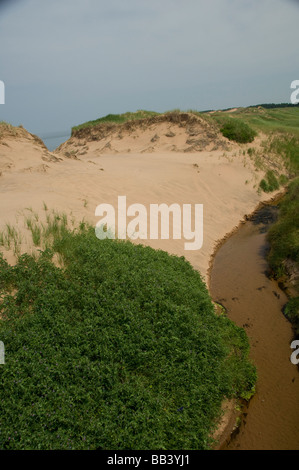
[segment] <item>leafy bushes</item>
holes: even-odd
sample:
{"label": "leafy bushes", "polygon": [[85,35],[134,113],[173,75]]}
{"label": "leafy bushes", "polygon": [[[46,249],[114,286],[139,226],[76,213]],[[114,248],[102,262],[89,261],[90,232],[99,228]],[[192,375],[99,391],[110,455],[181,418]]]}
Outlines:
{"label": "leafy bushes", "polygon": [[[208,449],[212,442],[211,435],[220,415],[223,397],[248,396],[253,392],[256,376],[255,369],[248,359],[249,346],[245,331],[234,325],[225,315],[217,316],[205,286],[200,276],[185,259],[128,242],[96,239],[93,228],[82,226],[78,233],[65,230],[56,238],[52,249],[48,248],[36,259],[28,255],[20,256],[18,263],[13,267],[0,257],[0,339],[4,342],[6,363],[0,367],[1,383],[0,449]],[[55,266],[51,259],[55,251],[63,258],[64,269]]]}
{"label": "leafy bushes", "polygon": [[228,138],[230,140],[240,143],[249,143],[253,141],[257,133],[247,124],[238,119],[234,118],[226,118],[220,120],[221,126],[220,130],[224,137]]}

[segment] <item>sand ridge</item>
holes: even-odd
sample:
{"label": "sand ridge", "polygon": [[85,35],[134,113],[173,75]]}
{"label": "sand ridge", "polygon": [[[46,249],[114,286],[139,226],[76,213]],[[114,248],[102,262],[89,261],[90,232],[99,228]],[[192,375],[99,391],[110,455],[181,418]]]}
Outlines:
{"label": "sand ridge", "polygon": [[57,154],[62,154],[68,157],[78,157],[92,151],[98,154],[133,153],[145,153],[175,151],[180,152],[197,152],[205,150],[209,151],[221,149],[228,150],[230,145],[227,140],[220,133],[214,123],[193,114],[173,112],[149,118],[126,122],[122,124],[110,123],[101,123],[90,127],[73,130],[71,138],[56,150]]}

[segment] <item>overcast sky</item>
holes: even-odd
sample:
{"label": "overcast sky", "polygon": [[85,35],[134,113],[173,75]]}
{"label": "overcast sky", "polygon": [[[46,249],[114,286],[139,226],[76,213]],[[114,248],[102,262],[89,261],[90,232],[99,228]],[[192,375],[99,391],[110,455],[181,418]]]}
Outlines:
{"label": "overcast sky", "polygon": [[46,137],[57,134],[69,134],[71,126],[109,114],[146,109],[162,112],[176,108],[206,110],[273,102],[290,102],[290,83],[299,78],[299,2],[295,0],[47,0],[1,0],[0,5],[0,78],[5,84],[5,104],[0,104],[0,119],[15,125],[21,124],[30,131],[42,137],[50,148],[67,138],[61,137],[60,142]]}

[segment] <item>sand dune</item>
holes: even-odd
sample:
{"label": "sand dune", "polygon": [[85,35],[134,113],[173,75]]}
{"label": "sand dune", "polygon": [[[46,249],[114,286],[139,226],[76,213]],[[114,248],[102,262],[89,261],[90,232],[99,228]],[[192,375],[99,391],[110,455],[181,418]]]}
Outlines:
{"label": "sand dune", "polygon": [[[118,196],[127,196],[127,205],[138,203],[149,209],[150,204],[203,204],[204,215],[203,224],[203,245],[200,250],[186,251],[184,247],[185,240],[167,240],[142,240],[142,243],[185,257],[207,278],[209,262],[216,243],[235,227],[245,215],[253,211],[260,201],[266,199],[265,194],[258,195],[256,185],[263,175],[256,171],[251,160],[242,154],[245,147],[231,143],[201,119],[187,119],[180,122],[166,122],[157,118],[146,124],[127,123],[121,126],[110,125],[100,131],[83,129],[53,152],[49,152],[41,141],[22,128],[2,129],[0,143],[0,230],[4,229],[6,223],[16,224],[23,235],[22,251],[29,249],[31,242],[24,224],[24,212],[31,210],[44,217],[44,203],[51,208],[71,214],[78,221],[84,218],[95,226],[98,219],[95,215],[95,206],[106,202],[117,208]],[[8,257],[13,262],[13,256],[9,252]]]}
{"label": "sand dune", "polygon": [[57,152],[68,157],[78,157],[92,151],[98,155],[110,153],[144,153],[176,151],[177,152],[197,152],[205,150],[228,150],[229,146],[227,140],[219,133],[214,124],[198,116],[185,113],[178,113],[175,112],[157,116],[137,121],[128,121],[121,125],[110,123],[102,123],[91,127],[78,129],[74,131],[72,137],[58,148]]}

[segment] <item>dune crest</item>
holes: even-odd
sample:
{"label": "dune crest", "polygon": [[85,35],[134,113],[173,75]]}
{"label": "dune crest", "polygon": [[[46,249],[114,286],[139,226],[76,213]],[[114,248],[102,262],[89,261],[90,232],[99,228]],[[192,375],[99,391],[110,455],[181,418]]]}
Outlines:
{"label": "dune crest", "polygon": [[195,152],[217,150],[228,150],[230,146],[213,123],[193,114],[173,112],[144,119],[128,121],[122,124],[110,123],[101,123],[87,127],[82,127],[73,131],[70,139],[58,147],[56,151],[59,155],[70,156],[68,155],[76,156],[85,155],[86,151],[92,151],[100,154],[136,152],[141,153],[164,152],[174,151],[179,152]]}

